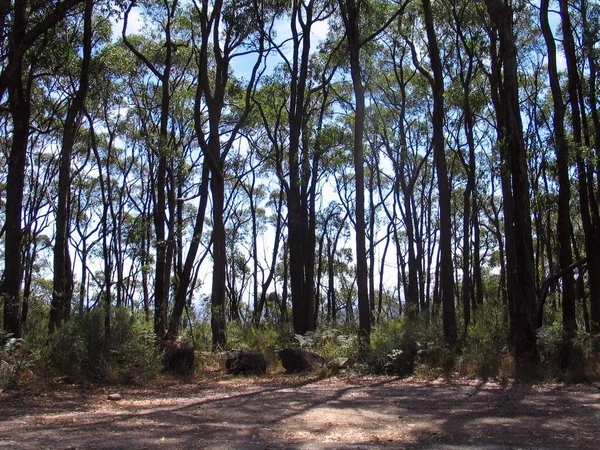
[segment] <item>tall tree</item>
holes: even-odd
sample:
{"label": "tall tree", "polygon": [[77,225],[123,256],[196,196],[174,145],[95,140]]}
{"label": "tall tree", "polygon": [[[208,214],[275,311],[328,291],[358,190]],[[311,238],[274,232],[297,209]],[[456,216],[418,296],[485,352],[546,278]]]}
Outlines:
{"label": "tall tree", "polygon": [[[225,201],[225,165],[228,156],[251,110],[253,93],[264,69],[263,62],[265,55],[265,34],[272,29],[268,22],[279,12],[270,9],[267,3],[251,3],[217,0],[212,4],[207,0],[193,1],[199,24],[199,42],[195,42],[196,61],[198,73],[197,87],[195,97],[195,129],[200,147],[210,170],[210,187],[212,199],[212,216],[213,222],[212,239],[213,273],[211,295],[211,322],[213,349],[224,348],[227,339],[226,328],[227,307],[226,298],[226,236],[224,219]],[[251,54],[255,57],[245,89],[240,89],[239,98],[228,98],[230,83],[235,81],[230,77],[230,66],[233,59],[241,54]],[[232,114],[224,132],[223,117],[227,111]],[[241,25],[247,21],[251,18],[250,25]],[[205,114],[207,118],[207,124],[202,120]]]}
{"label": "tall tree", "polygon": [[443,320],[444,336],[447,344],[455,345],[457,338],[454,291],[454,272],[452,254],[451,189],[448,174],[444,145],[444,87],[443,70],[435,28],[430,0],[423,0],[422,2],[428,46],[428,51],[432,73],[421,71],[428,79],[432,87],[434,104],[432,116],[433,128],[432,145],[437,177],[439,201],[440,225],[440,258],[441,297],[443,312]]}
{"label": "tall tree", "polygon": [[[9,39],[5,65],[0,74],[0,99],[8,92],[9,113],[13,124],[11,145],[8,161],[5,238],[4,269],[4,278],[0,288],[0,299],[4,302],[3,323],[4,329],[17,337],[21,336],[22,280],[22,269],[21,250],[23,233],[21,224],[25,177],[25,167],[30,126],[31,106],[31,98],[33,75],[27,66],[25,59],[26,54],[41,36],[61,21],[70,10],[83,0],[64,0],[47,9],[45,4],[32,8],[27,0],[15,0],[12,9],[12,22],[6,35]],[[42,18],[38,21],[30,20],[34,12],[38,12]]]}
{"label": "tall tree", "polygon": [[60,158],[60,168],[58,182],[58,194],[56,214],[56,235],[54,247],[54,270],[53,293],[49,318],[49,328],[51,332],[60,327],[64,321],[69,320],[74,283],[69,246],[70,193],[71,187],[71,158],[77,132],[77,120],[81,115],[89,85],[90,66],[92,49],[92,30],[93,0],[86,0],[83,15],[83,44],[81,65],[79,79],[79,85],[68,109],[63,129],[62,146]]}
{"label": "tall tree", "polygon": [[[165,337],[167,329],[167,318],[172,258],[174,247],[173,231],[174,217],[173,186],[168,186],[167,174],[170,154],[169,141],[169,130],[170,104],[172,95],[171,74],[173,67],[173,57],[176,50],[176,43],[173,36],[175,15],[178,9],[178,0],[162,2],[162,11],[155,10],[154,18],[164,33],[164,52],[158,58],[154,55],[150,57],[140,51],[128,37],[127,31],[129,16],[136,2],[131,3],[125,13],[122,34],[123,41],[133,54],[149,69],[159,82],[160,88],[160,124],[157,139],[157,144],[153,150],[157,154],[158,164],[153,182],[153,193],[155,200],[153,215],[156,243],[155,285],[154,296],[155,307],[154,316],[154,331],[161,342]],[[171,195],[167,205],[167,195],[170,191]],[[151,2],[147,7],[152,8]]]}
{"label": "tall tree", "polygon": [[[549,19],[549,0],[541,0],[540,9],[540,23],[548,51],[548,73],[553,102],[553,131],[559,187],[557,225],[560,269],[565,269],[573,263],[571,244],[570,194],[569,155],[569,148],[565,132],[564,122],[566,109],[557,68],[557,50]],[[563,276],[563,328],[567,331],[573,331],[576,327],[575,292],[575,281],[572,272]],[[537,327],[541,327],[540,318],[538,317]]]}
{"label": "tall tree", "polygon": [[517,53],[512,6],[503,0],[486,0],[485,2],[493,27],[491,34],[492,60],[491,74],[492,96],[496,112],[498,140],[503,167],[502,181],[504,217],[505,245],[511,332],[516,359],[518,376],[526,377],[531,374],[530,369],[537,361],[535,326],[536,298],[529,185],[527,167],[526,150],[523,137],[523,128],[519,105],[519,89],[517,63]]}

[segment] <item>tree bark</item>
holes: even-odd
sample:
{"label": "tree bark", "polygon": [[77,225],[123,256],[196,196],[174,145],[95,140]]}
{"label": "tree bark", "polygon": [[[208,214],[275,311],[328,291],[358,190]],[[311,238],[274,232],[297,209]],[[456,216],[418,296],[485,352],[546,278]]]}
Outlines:
{"label": "tree bark", "polygon": [[53,293],[49,318],[49,329],[51,333],[69,319],[74,286],[73,274],[69,246],[70,193],[71,185],[71,160],[76,134],[76,120],[80,116],[87,94],[89,83],[89,75],[92,46],[92,26],[93,0],[86,0],[84,14],[83,53],[80,72],[79,85],[68,111],[63,130],[62,145],[58,186],[58,196],[56,214],[56,234],[54,250],[54,266]]}
{"label": "tree bark", "polygon": [[[519,106],[518,80],[516,43],[513,31],[513,12],[511,7],[502,0],[485,0],[487,10],[496,30],[491,33],[498,35],[499,51],[498,55],[491,55],[494,61],[492,69],[497,92],[492,91],[495,101],[498,125],[498,138],[503,164],[503,173],[502,177],[505,226],[506,260],[511,331],[517,368],[517,377],[531,377],[531,369],[537,362],[535,326],[536,302],[530,201],[526,154],[523,138],[523,129]],[[501,73],[498,63],[502,65]]]}
{"label": "tree bark", "polygon": [[455,287],[452,254],[451,188],[449,181],[445,155],[443,130],[444,124],[444,91],[443,70],[440,58],[438,45],[436,37],[430,0],[423,0],[424,15],[431,66],[433,76],[430,80],[434,96],[433,123],[433,132],[432,143],[438,183],[440,225],[440,292],[442,305],[444,337],[447,344],[454,345],[457,340],[454,291]]}
{"label": "tree bark", "polygon": [[355,213],[356,235],[357,287],[359,320],[359,345],[361,357],[365,359],[370,348],[371,321],[370,304],[368,294],[368,275],[366,247],[365,200],[364,163],[364,146],[363,142],[365,114],[365,91],[362,81],[360,58],[359,3],[354,0],[338,0],[344,23],[349,50],[351,74],[355,99],[354,132],[353,153],[354,159],[356,207]]}
{"label": "tree bark", "polygon": [[[554,133],[554,139],[559,186],[557,227],[559,251],[559,262],[561,270],[568,267],[573,263],[571,245],[570,196],[569,149],[565,134],[564,121],[566,108],[564,102],[557,69],[557,53],[555,41],[550,27],[548,15],[549,7],[549,0],[541,0],[540,13],[541,27],[548,50],[548,71],[554,109],[553,121]],[[563,291],[563,329],[569,332],[576,329],[575,284],[573,273],[569,272],[562,277]],[[538,317],[538,326],[542,325]]]}

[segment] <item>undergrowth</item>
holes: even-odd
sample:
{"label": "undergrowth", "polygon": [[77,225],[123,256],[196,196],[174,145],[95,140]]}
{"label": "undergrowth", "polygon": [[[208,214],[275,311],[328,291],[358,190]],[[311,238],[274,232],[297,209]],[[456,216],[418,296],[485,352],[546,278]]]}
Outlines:
{"label": "undergrowth", "polygon": [[[196,370],[221,370],[225,350],[237,349],[257,351],[266,356],[271,371],[281,368],[275,351],[288,347],[301,347],[319,354],[331,362],[344,360],[358,373],[372,373],[402,376],[415,376],[427,379],[458,376],[505,381],[515,376],[515,365],[512,355],[507,321],[502,306],[487,303],[474,311],[472,323],[466,331],[459,321],[459,339],[455,346],[445,345],[441,322],[423,316],[410,320],[406,317],[385,321],[374,326],[371,337],[371,351],[366,360],[359,358],[356,327],[326,325],[302,336],[294,334],[289,324],[271,323],[253,324],[237,322],[228,324],[228,347],[212,354],[210,324],[204,321],[196,321],[182,331],[180,342],[196,350]],[[64,377],[70,380],[92,380],[105,382],[142,384],[153,380],[162,370],[161,353],[156,344],[152,322],[140,313],[132,315],[130,311],[116,308],[112,310],[110,335],[104,328],[104,311],[99,308],[74,317],[54,334],[48,337],[44,311],[32,311],[28,329],[21,340],[0,332],[0,389],[20,389],[38,381],[44,384],[49,378]],[[560,323],[560,314],[556,314],[551,322],[538,330],[537,345],[539,360],[538,379],[569,382],[595,381],[600,379],[600,337],[583,332],[564,333]]]}

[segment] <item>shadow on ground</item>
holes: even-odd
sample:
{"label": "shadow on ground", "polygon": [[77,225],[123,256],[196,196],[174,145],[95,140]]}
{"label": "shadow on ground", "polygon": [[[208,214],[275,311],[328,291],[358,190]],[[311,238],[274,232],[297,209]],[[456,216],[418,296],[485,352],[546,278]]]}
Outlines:
{"label": "shadow on ground", "polygon": [[107,388],[69,388],[32,395],[0,394],[0,449],[58,448],[71,449],[241,449],[369,449],[374,448],[464,450],[541,449],[597,449],[600,436],[600,390],[593,386],[529,386],[517,384],[505,387],[492,383],[463,381],[450,383],[405,381],[389,378],[319,378],[279,377],[245,380],[228,378],[223,380],[171,385],[147,389],[128,388],[121,391],[124,400],[116,402],[106,401]]}

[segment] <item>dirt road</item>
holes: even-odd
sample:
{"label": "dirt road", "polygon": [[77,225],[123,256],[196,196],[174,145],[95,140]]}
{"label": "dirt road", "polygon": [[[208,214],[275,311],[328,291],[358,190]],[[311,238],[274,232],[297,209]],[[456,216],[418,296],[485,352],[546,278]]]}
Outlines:
{"label": "dirt road", "polygon": [[[404,381],[392,378],[341,377],[324,379],[277,375],[258,379],[229,378],[197,380],[187,383],[166,381],[157,386],[140,388],[88,387],[64,385],[51,390],[35,393],[0,393],[0,449],[193,449],[353,449],[364,448],[467,450],[535,449],[600,449],[600,389],[592,385],[564,386],[555,385],[527,386],[518,384],[503,386],[493,383],[465,380],[449,382]],[[108,394],[118,392],[124,397],[118,401],[108,401]]]}

